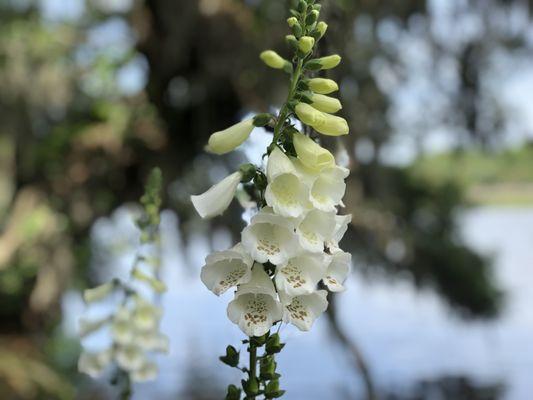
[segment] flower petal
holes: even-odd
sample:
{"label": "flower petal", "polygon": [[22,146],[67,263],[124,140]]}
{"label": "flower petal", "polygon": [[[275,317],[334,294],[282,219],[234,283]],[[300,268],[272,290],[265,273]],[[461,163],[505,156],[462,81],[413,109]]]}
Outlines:
{"label": "flower petal", "polygon": [[275,279],[277,289],[284,292],[287,296],[291,297],[311,293],[315,290],[318,283],[324,276],[326,267],[322,256],[310,254],[305,254],[292,258],[285,264],[277,268]]}
{"label": "flower petal", "polygon": [[316,292],[295,297],[291,299],[283,298],[284,310],[283,318],[284,322],[293,324],[302,331],[309,331],[315,320],[326,310],[328,305],[327,296],[327,292],[324,290],[318,290]]}
{"label": "flower petal", "polygon": [[206,151],[219,155],[227,153],[233,150],[239,146],[245,141],[247,140],[254,128],[253,119],[247,119],[236,124],[222,131],[216,132],[211,135],[209,139],[208,144],[206,147]]}
{"label": "flower petal", "polygon": [[327,268],[326,276],[323,280],[324,283],[330,291],[335,292],[339,292],[345,290],[343,284],[349,274],[351,267],[351,254],[338,250],[329,257],[329,264]]}
{"label": "flower petal", "polygon": [[228,176],[218,183],[214,185],[207,191],[200,195],[195,195],[191,196],[191,200],[198,214],[203,218],[210,218],[222,214],[229,206],[233,198],[238,185],[242,178],[242,173],[238,171]]}

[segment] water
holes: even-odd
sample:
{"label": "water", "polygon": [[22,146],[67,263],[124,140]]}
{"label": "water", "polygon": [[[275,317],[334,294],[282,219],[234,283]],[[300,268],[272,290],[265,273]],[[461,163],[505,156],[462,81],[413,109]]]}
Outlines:
{"label": "water", "polygon": [[[533,250],[533,209],[481,208],[466,212],[460,219],[463,236],[475,249],[494,256],[494,270],[500,285],[507,293],[504,312],[498,320],[487,322],[466,322],[456,317],[436,295],[429,290],[415,291],[410,283],[403,281],[368,281],[354,273],[348,284],[348,291],[340,295],[339,312],[342,327],[359,346],[366,358],[375,383],[380,389],[395,393],[407,392],[421,380],[431,380],[446,376],[464,375],[480,385],[500,382],[505,385],[504,398],[511,400],[528,400],[533,392],[533,345],[531,340],[533,329]],[[161,372],[156,383],[137,385],[135,399],[156,398],[160,399],[193,398],[183,393],[212,391],[215,398],[221,398],[220,391],[226,384],[239,382],[240,374],[217,361],[227,344],[238,345],[244,335],[225,317],[225,308],[232,294],[218,298],[206,290],[199,281],[197,271],[187,271],[186,263],[200,267],[208,248],[205,238],[198,237],[189,251],[180,252],[180,239],[175,230],[175,218],[167,214],[165,219],[166,245],[165,262],[166,278],[171,291],[164,297],[165,316],[162,329],[171,336],[172,347],[170,356],[159,357]],[[302,333],[291,327],[282,327],[281,334],[287,345],[279,357],[279,368],[283,375],[281,383],[288,399],[325,400],[361,397],[363,387],[345,350],[331,338],[327,322],[322,317],[310,333]],[[230,244],[222,233],[214,243],[220,249]]]}

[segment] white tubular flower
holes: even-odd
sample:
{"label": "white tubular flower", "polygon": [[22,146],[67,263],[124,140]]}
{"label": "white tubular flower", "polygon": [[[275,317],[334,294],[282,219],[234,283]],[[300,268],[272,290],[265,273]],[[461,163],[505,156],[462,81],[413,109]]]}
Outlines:
{"label": "white tubular flower", "polygon": [[346,185],[344,179],[349,175],[349,170],[342,167],[337,166],[323,170],[313,184],[310,197],[311,202],[315,208],[326,212],[335,210],[335,208],[341,201],[346,189]]}
{"label": "white tubular flower", "polygon": [[332,136],[336,136],[347,135],[349,132],[349,127],[347,122],[344,118],[337,116],[324,113],[324,119],[320,120],[314,125],[312,125],[315,130],[325,135]]}
{"label": "white tubular flower", "polygon": [[331,240],[327,243],[332,247],[338,247],[340,242],[344,236],[347,230],[348,226],[352,219],[352,215],[351,214],[347,215],[336,215],[335,218],[336,223],[335,224],[335,228]]}
{"label": "white tubular flower", "polygon": [[211,135],[205,150],[211,153],[221,155],[232,151],[242,144],[243,142],[247,140],[254,128],[253,119],[247,119],[236,124],[222,131],[216,132]]}
{"label": "white tubular flower", "polygon": [[299,330],[306,331],[310,330],[315,320],[327,309],[328,302],[326,297],[328,293],[324,290],[319,290],[310,294],[306,294],[291,298],[286,298],[281,292],[282,301],[284,305],[283,320],[284,322],[294,324]]}
{"label": "white tubular flower", "polygon": [[282,308],[281,304],[276,298],[276,293],[272,282],[264,270],[262,266],[257,266],[253,269],[251,281],[240,286],[236,293],[234,300],[229,303],[227,311],[228,317],[233,323],[237,324],[242,331],[247,335],[251,337],[256,336],[261,336],[268,332],[274,323],[282,318]]}
{"label": "white tubular flower", "polygon": [[208,190],[202,194],[198,195],[194,195],[190,197],[195,209],[202,218],[211,218],[215,216],[220,215],[228,208],[235,194],[238,185],[242,178],[242,173],[238,171],[228,176],[218,183],[214,185]]}
{"label": "white tubular flower", "polygon": [[134,371],[140,369],[144,365],[146,361],[146,357],[143,351],[139,346],[133,344],[129,344],[124,346],[118,346],[118,347],[115,353],[115,360],[118,366],[127,371]]}
{"label": "white tubular flower", "polygon": [[242,244],[239,244],[228,250],[215,252],[206,257],[206,264],[202,267],[201,279],[205,286],[217,296],[224,293],[230,288],[237,285],[248,282],[251,278],[251,272],[253,263],[253,259],[244,251]]}
{"label": "white tubular flower", "polygon": [[290,259],[286,264],[277,267],[275,278],[276,287],[279,291],[283,291],[288,297],[292,297],[304,294],[308,294],[314,292],[318,283],[325,276],[325,266],[323,256],[305,253],[296,257]]}
{"label": "white tubular flower", "polygon": [[276,147],[269,156],[267,170],[268,185],[265,192],[265,199],[268,205],[272,207],[275,213],[287,217],[300,217],[310,205],[308,200],[309,196],[309,189],[301,180],[293,163],[280,149]]}
{"label": "white tubular flower", "polygon": [[337,249],[333,254],[325,256],[329,259],[329,264],[327,268],[326,276],[323,280],[324,283],[330,291],[335,292],[345,291],[343,284],[351,270],[351,254],[345,252],[341,250]]}
{"label": "white tubular flower", "polygon": [[117,343],[123,345],[127,345],[133,343],[135,338],[135,329],[133,325],[129,320],[125,319],[119,319],[115,318],[111,327],[111,332],[113,340]]}
{"label": "white tubular flower", "polygon": [[242,232],[241,237],[241,241],[245,251],[249,253],[253,259],[260,263],[264,263],[268,261],[276,265],[282,264],[297,253],[299,248],[297,239],[294,231],[295,225],[294,220],[274,214],[270,208],[263,208],[252,218],[251,223]]}
{"label": "white tubular flower", "polygon": [[323,253],[325,242],[332,237],[336,226],[335,211],[327,212],[314,209],[307,213],[303,220],[301,221],[296,230],[300,245],[307,251],[315,253]]}
{"label": "white tubular flower", "polygon": [[157,377],[158,371],[157,365],[152,362],[145,362],[140,368],[136,370],[131,373],[131,379],[135,382],[144,382],[153,380]]}
{"label": "white tubular flower", "polygon": [[304,166],[314,171],[319,171],[329,167],[333,167],[335,164],[334,156],[327,150],[322,147],[307,136],[300,133],[294,133],[293,138],[293,142],[298,158]]}
{"label": "white tubular flower", "polygon": [[83,373],[87,374],[93,378],[96,378],[100,376],[111,362],[112,360],[112,351],[110,349],[99,352],[93,353],[86,352],[82,352],[78,360],[78,370]]}

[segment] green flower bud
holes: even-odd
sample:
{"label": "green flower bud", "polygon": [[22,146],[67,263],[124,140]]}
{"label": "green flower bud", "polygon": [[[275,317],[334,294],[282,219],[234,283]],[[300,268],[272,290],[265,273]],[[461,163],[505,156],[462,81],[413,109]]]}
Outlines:
{"label": "green flower bud", "polygon": [[318,11],[313,9],[306,18],[305,22],[307,26],[310,26],[314,24],[317,20],[319,16],[319,12]]}
{"label": "green flower bud", "polygon": [[335,98],[320,94],[313,94],[311,98],[312,101],[311,105],[318,110],[327,113],[335,113],[342,109],[342,106],[339,100]]}
{"label": "green flower bud", "polygon": [[295,36],[293,35],[286,35],[285,38],[286,42],[294,49],[296,49],[299,47],[299,43]]}
{"label": "green flower bud", "polygon": [[274,354],[278,353],[282,350],[285,345],[279,341],[281,340],[280,339],[279,334],[275,333],[268,338],[265,349],[268,355],[269,354]]}
{"label": "green flower bud", "polygon": [[275,69],[283,69],[288,62],[288,61],[284,59],[275,52],[276,51],[270,50],[265,50],[267,51],[263,51],[260,55],[261,60],[268,66]]}
{"label": "green flower bud", "polygon": [[260,379],[265,380],[269,380],[275,378],[277,364],[274,360],[273,356],[267,356],[263,358],[262,358],[260,362]]}
{"label": "green flower bud", "polygon": [[291,17],[287,19],[287,22],[288,26],[292,28],[294,25],[298,24],[298,19],[295,17]]}
{"label": "green flower bud", "polygon": [[307,9],[307,5],[306,1],[302,0],[300,0],[297,7],[297,11],[301,13],[305,11]]}
{"label": "green flower bud", "polygon": [[247,395],[251,395],[253,396],[258,394],[259,390],[259,384],[257,379],[256,378],[252,378],[247,381],[245,380],[241,380],[241,383],[244,390]]}
{"label": "green flower bud", "polygon": [[338,84],[334,80],[322,78],[313,78],[308,81],[308,85],[309,89],[316,93],[321,94],[328,94],[339,90]]}
{"label": "green flower bud", "polygon": [[326,32],[328,28],[328,26],[325,22],[321,21],[316,25],[316,31],[320,32],[319,33],[319,38],[323,37]]}
{"label": "green flower bud", "polygon": [[321,65],[321,69],[330,69],[334,68],[339,65],[341,61],[341,57],[339,55],[335,54],[317,59]]}
{"label": "green flower bud", "polygon": [[304,36],[299,39],[299,43],[298,47],[302,53],[307,54],[311,51],[315,43],[315,39],[312,37],[308,36]]}
{"label": "green flower bud", "polygon": [[241,398],[241,390],[236,387],[236,386],[232,384],[228,386],[227,390],[227,394],[225,398],[225,400],[240,400]]}
{"label": "green flower bud", "polygon": [[303,31],[301,26],[299,25],[301,24],[296,24],[292,26],[292,31],[293,33],[297,38],[302,36]]}

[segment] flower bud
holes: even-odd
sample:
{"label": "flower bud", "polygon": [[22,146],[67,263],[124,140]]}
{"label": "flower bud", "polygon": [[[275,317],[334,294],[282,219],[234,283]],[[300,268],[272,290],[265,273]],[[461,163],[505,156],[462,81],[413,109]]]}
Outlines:
{"label": "flower bud", "polygon": [[317,20],[319,16],[319,11],[314,9],[313,9],[306,18],[305,22],[307,26],[310,26],[314,24]]}
{"label": "flower bud", "polygon": [[338,99],[328,96],[320,94],[313,94],[311,98],[312,102],[311,105],[318,110],[327,113],[335,113],[342,109],[342,105]]}
{"label": "flower bud", "polygon": [[315,39],[312,37],[308,36],[304,36],[299,39],[299,48],[302,53],[307,54],[311,51],[315,43]]}
{"label": "flower bud", "polygon": [[295,108],[296,114],[301,121],[305,124],[309,125],[313,127],[316,125],[323,124],[325,123],[325,114],[317,110],[309,104],[303,103],[298,103]]}
{"label": "flower bud", "polygon": [[237,171],[213,186],[207,191],[201,195],[191,196],[191,201],[199,215],[203,218],[210,218],[222,214],[229,206],[233,198],[238,185],[243,177],[242,172]]}
{"label": "flower bud", "polygon": [[293,16],[293,17],[288,18],[287,21],[288,26],[292,28],[294,25],[298,24],[298,20],[297,18]]}
{"label": "flower bud", "polygon": [[93,303],[101,300],[108,296],[112,292],[115,287],[115,281],[111,281],[101,285],[94,288],[88,289],[85,290],[83,296],[86,303]]}
{"label": "flower bud", "polygon": [[227,153],[233,150],[239,146],[247,139],[254,128],[254,119],[249,119],[240,122],[222,131],[216,132],[211,135],[205,150],[211,153],[217,154],[219,155]]}
{"label": "flower bud", "polygon": [[299,47],[299,43],[295,36],[293,35],[286,35],[285,38],[286,42],[294,49],[296,49]]}
{"label": "flower bud", "polygon": [[336,136],[345,135],[349,133],[349,128],[346,120],[340,117],[324,113],[324,120],[317,124],[312,127],[320,133],[330,136]]}
{"label": "flower bud", "polygon": [[309,89],[316,93],[321,94],[328,94],[339,90],[338,84],[334,81],[330,79],[320,78],[311,78],[308,82]]}
{"label": "flower bud", "polygon": [[307,167],[315,171],[319,171],[329,167],[333,167],[335,163],[334,156],[327,150],[322,147],[307,136],[298,132],[293,135],[293,143],[299,160]]}
{"label": "flower bud", "polygon": [[318,31],[319,35],[319,37],[323,37],[327,30],[328,26],[325,22],[321,21],[319,22],[318,22],[316,26],[316,30]]}
{"label": "flower bud", "polygon": [[268,66],[275,69],[282,69],[288,62],[288,61],[284,59],[275,52],[276,51],[270,50],[265,50],[267,51],[263,51],[260,55],[261,60]]}
{"label": "flower bud", "polygon": [[316,69],[315,65],[319,65],[319,69],[324,69],[322,70],[335,68],[340,63],[341,59],[340,55],[334,54],[336,55],[332,55],[312,60],[311,60],[307,63],[310,67],[307,68],[312,69]]}

